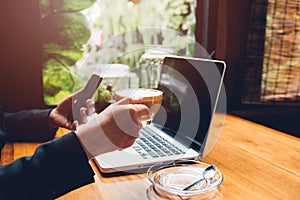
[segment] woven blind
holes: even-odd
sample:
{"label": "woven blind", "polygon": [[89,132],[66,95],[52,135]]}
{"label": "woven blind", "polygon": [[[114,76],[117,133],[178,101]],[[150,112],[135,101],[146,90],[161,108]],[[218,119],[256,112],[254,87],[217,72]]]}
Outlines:
{"label": "woven blind", "polygon": [[251,17],[249,30],[248,34],[247,53],[245,68],[245,85],[242,102],[244,103],[267,104],[294,105],[300,105],[300,0],[255,0],[251,9]]}

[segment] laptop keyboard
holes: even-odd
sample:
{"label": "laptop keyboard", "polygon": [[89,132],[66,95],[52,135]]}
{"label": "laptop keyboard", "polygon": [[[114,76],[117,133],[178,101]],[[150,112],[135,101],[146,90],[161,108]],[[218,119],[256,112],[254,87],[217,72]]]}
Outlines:
{"label": "laptop keyboard", "polygon": [[146,126],[147,127],[144,127],[140,130],[139,137],[133,145],[133,149],[138,153],[145,159],[150,158],[155,158],[167,156],[184,154],[185,152],[181,150],[162,137],[157,134],[152,130]]}

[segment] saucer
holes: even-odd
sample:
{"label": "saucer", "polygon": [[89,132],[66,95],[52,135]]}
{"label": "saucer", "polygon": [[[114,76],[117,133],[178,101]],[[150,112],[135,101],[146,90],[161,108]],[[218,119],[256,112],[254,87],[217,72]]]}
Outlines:
{"label": "saucer", "polygon": [[159,190],[156,189],[152,183],[146,191],[146,196],[148,200],[178,200],[182,199],[195,200],[222,200],[224,199],[221,193],[216,189],[210,191],[203,194],[198,195],[194,196],[190,196],[186,197],[170,193],[167,193],[163,191]]}
{"label": "saucer", "polygon": [[223,174],[217,168],[215,174],[212,178],[203,180],[189,190],[182,190],[193,183],[198,180],[203,178],[203,172],[210,164],[198,161],[177,160],[171,163],[159,163],[154,165],[149,168],[147,172],[147,176],[149,180],[153,185],[154,189],[157,193],[167,193],[178,195],[184,197],[189,197],[207,194],[210,193],[218,187],[222,183],[223,179]]}

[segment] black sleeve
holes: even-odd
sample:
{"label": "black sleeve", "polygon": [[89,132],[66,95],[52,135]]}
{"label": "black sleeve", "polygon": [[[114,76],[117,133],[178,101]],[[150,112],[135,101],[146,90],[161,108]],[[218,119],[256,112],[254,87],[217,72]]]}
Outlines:
{"label": "black sleeve", "polygon": [[43,142],[48,141],[53,139],[56,133],[57,128],[51,127],[49,121],[48,116],[51,110],[52,109],[34,109],[30,110],[27,110],[14,113],[4,113],[4,119],[5,131],[7,135],[7,140],[10,142],[16,142],[20,141],[25,142]]}
{"label": "black sleeve", "polygon": [[1,151],[5,144],[7,139],[7,136],[4,130],[4,121],[2,107],[0,104],[0,154],[1,152]]}
{"label": "black sleeve", "polygon": [[27,199],[40,199],[38,200],[54,199],[69,192],[70,191],[90,183],[94,182],[94,173],[88,161],[85,153],[75,133],[72,132],[57,139],[39,146],[33,155],[29,157],[24,157],[19,159],[8,165],[0,166],[0,199],[5,200],[16,199],[20,200]]}

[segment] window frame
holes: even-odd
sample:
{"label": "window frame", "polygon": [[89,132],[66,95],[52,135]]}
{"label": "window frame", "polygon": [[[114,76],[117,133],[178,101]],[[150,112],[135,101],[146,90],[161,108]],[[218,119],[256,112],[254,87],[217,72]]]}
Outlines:
{"label": "window frame", "polygon": [[[209,53],[216,51],[212,58],[217,59],[224,60],[227,65],[224,81],[228,103],[228,109],[238,109],[244,106],[241,102],[242,88],[241,86],[242,82],[241,75],[246,53],[246,42],[249,20],[250,11],[251,5],[255,0],[245,0],[241,1],[231,0],[197,0],[197,17],[196,19],[197,23],[196,36],[197,42],[204,46]],[[201,20],[201,18],[205,19],[207,20]]]}

